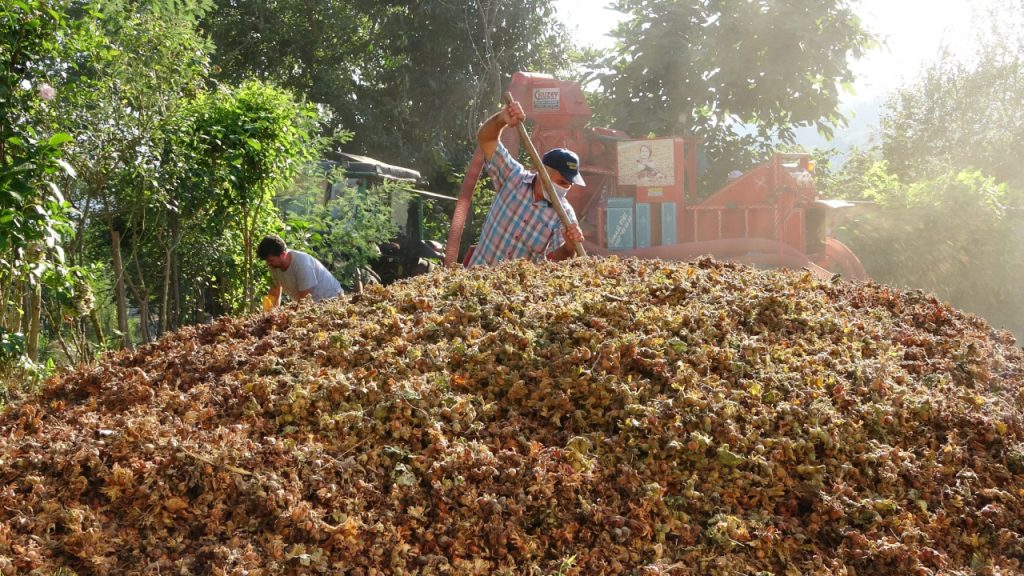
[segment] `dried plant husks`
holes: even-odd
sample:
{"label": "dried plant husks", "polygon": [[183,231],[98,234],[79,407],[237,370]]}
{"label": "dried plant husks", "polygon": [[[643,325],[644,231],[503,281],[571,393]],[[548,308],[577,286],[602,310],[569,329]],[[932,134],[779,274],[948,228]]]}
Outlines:
{"label": "dried plant husks", "polygon": [[822,282],[803,272],[762,271],[707,259],[686,263],[591,258],[559,263],[510,262],[492,269],[444,270],[325,305],[290,306],[271,313],[182,330],[134,352],[120,352],[51,380],[40,397],[9,408],[0,418],[0,574],[308,574],[395,575],[1019,574],[1024,572],[1024,356],[1010,336],[927,295],[869,283]]}

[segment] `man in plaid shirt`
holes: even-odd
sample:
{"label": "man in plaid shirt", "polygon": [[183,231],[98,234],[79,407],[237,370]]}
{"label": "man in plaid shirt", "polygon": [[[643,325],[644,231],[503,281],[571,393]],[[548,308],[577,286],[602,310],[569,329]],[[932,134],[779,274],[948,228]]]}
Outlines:
{"label": "man in plaid shirt", "polygon": [[546,199],[542,181],[538,174],[526,171],[500,142],[501,131],[507,126],[514,127],[526,118],[520,103],[514,101],[482,124],[476,137],[487,161],[486,167],[497,190],[497,194],[484,223],[478,244],[471,257],[470,266],[493,265],[505,260],[518,258],[562,260],[574,256],[573,241],[582,242],[583,238],[574,210],[565,197],[572,185],[586,185],[579,171],[579,160],[576,154],[563,148],[550,149],[543,157],[543,164],[549,175],[559,200],[573,225],[564,230],[556,210]]}

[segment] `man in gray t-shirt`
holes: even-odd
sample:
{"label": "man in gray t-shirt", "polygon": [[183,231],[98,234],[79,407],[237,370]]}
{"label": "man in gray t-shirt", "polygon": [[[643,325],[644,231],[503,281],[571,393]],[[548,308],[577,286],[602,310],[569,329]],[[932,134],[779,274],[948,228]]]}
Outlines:
{"label": "man in gray t-shirt", "polygon": [[279,306],[282,291],[296,302],[309,295],[315,302],[342,295],[343,291],[338,281],[322,263],[314,257],[301,251],[289,250],[281,238],[274,235],[268,235],[262,240],[257,249],[257,256],[266,262],[270,268],[273,286],[269,294],[273,306]]}

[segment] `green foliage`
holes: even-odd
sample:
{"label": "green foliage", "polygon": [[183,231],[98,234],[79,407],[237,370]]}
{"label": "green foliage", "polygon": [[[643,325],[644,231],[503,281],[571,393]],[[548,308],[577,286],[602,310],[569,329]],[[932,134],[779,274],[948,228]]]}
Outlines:
{"label": "green foliage", "polygon": [[201,91],[208,64],[206,53],[211,47],[194,31],[189,10],[179,14],[147,9],[137,3],[114,3],[104,6],[102,17],[89,22],[104,39],[87,60],[88,66],[76,79],[63,100],[59,122],[70,132],[83,135],[74,144],[73,159],[90,193],[103,196],[116,205],[125,195],[125,204],[133,206],[146,199],[134,197],[140,193],[152,197],[166,192],[159,187],[161,132],[183,99],[193,97]]}
{"label": "green foliage", "polygon": [[679,133],[680,129],[700,130],[712,125],[733,122],[754,124],[762,138],[776,135],[786,142],[793,141],[793,127],[812,125],[827,133],[842,122],[836,111],[841,84],[853,82],[849,59],[862,56],[871,39],[846,0],[757,3],[735,0],[716,2],[649,2],[642,0],[620,0],[615,7],[629,16],[614,32],[620,44],[609,60],[612,70],[602,77],[602,85],[609,93],[622,126],[634,133]]}
{"label": "green foliage", "polygon": [[1024,146],[1024,55],[1024,31],[1006,24],[1014,19],[1024,22],[1024,5],[1008,3],[989,21],[981,20],[978,38],[975,55],[958,57],[945,51],[924,70],[916,81],[898,90],[891,98],[883,115],[883,150],[895,173],[907,180],[932,178],[954,168],[974,168],[1019,188],[1024,188],[1024,169],[1019,159],[1019,152]]}
{"label": "green foliage", "polygon": [[876,281],[933,292],[960,308],[979,314],[996,326],[1010,329],[1019,335],[1024,334],[1024,297],[1018,287],[1024,272],[1024,254],[1018,249],[1024,234],[1024,221],[1018,211],[1007,207],[1022,201],[1020,194],[977,171],[950,171],[933,179],[904,184],[888,170],[886,162],[867,154],[855,154],[850,162],[825,185],[838,196],[875,202],[877,207],[840,227],[836,235],[851,247]]}
{"label": "green foliage", "polygon": [[75,29],[61,14],[65,3],[25,0],[0,6],[0,126],[0,255],[0,357],[0,386],[6,388],[9,381],[35,367],[41,326],[40,305],[43,276],[64,269],[63,241],[70,231],[71,207],[57,186],[60,176],[72,171],[63,158],[63,146],[72,139],[68,134],[51,132],[43,126],[46,110],[57,91],[49,83],[61,67],[69,67],[61,60],[67,51],[79,47]]}
{"label": "green foliage", "polygon": [[1019,249],[1024,239],[1024,174],[1017,154],[1024,142],[1024,35],[1013,22],[1024,22],[1024,3],[1000,4],[998,13],[974,21],[978,37],[975,54],[956,56],[945,50],[914,81],[899,89],[890,99],[882,117],[882,145],[876,150],[855,152],[840,171],[819,183],[826,194],[875,202],[879,208],[844,226],[839,235],[851,245],[875,280],[932,291],[964,309],[976,312],[997,326],[1007,327],[1024,338],[1024,297],[1018,287],[1024,275],[1024,253]]}
{"label": "green foliage", "polygon": [[834,172],[828,169],[830,154],[816,158],[817,166],[815,180],[819,194],[824,197],[861,201],[877,202],[881,205],[907,204],[907,193],[898,176],[892,173],[887,162],[882,159],[878,149],[855,149],[850,151],[841,169]]}
{"label": "green foliage", "polygon": [[35,131],[30,125],[16,130],[24,132],[19,136],[15,130],[8,130],[0,166],[0,253],[5,254],[5,272],[9,274],[26,274],[34,283],[52,266],[59,266],[63,261],[62,239],[70,230],[69,223],[70,207],[54,182],[59,172],[69,169],[62,159],[62,146],[70,137],[66,134],[58,134],[42,141],[34,139]]}
{"label": "green foliage", "polygon": [[[181,167],[175,187],[180,205],[180,217],[189,222],[202,218],[199,230],[211,246],[223,246],[223,234],[231,234],[237,246],[226,253],[207,252],[206,256],[221,264],[219,276],[238,279],[221,285],[221,296],[231,303],[231,309],[236,311],[253,308],[257,281],[253,258],[255,234],[281,226],[271,198],[295,177],[301,167],[316,157],[319,140],[315,137],[318,117],[314,106],[299,103],[286,91],[260,82],[248,82],[234,89],[225,87],[200,96],[183,109],[175,139],[169,145],[173,165]],[[195,274],[202,276],[208,274],[199,268]],[[190,230],[189,226],[181,226],[180,230]]]}
{"label": "green foliage", "polygon": [[[796,127],[812,125],[827,136],[846,122],[838,111],[840,90],[854,81],[849,62],[863,55],[873,42],[847,0],[804,0],[785,2],[754,2],[734,0],[684,2],[680,1],[618,0],[614,6],[628,17],[613,33],[619,43],[601,66],[608,71],[597,74],[617,127],[633,135],[697,135],[705,138],[705,145],[718,171],[710,180],[721,181],[729,170],[749,166],[754,158],[752,148],[764,153],[778,142],[792,143]],[[755,129],[756,133],[740,138],[737,128],[744,125]]]}
{"label": "green foliage", "polygon": [[[174,235],[166,233],[171,216],[174,167],[167,160],[164,147],[180,104],[202,91],[208,68],[209,43],[196,32],[196,20],[209,6],[206,0],[147,1],[117,0],[93,5],[92,12],[79,15],[80,21],[97,40],[91,50],[75,54],[80,70],[68,79],[59,108],[49,121],[77,136],[69,147],[69,162],[77,168],[79,177],[69,183],[70,199],[82,212],[72,252],[81,266],[97,261],[113,261],[114,252],[120,252],[121,266],[110,265],[118,308],[118,324],[126,345],[136,339],[148,340],[154,337],[149,319],[154,307],[164,312],[159,296],[170,282],[165,257],[174,250]],[[145,318],[138,338],[128,330],[129,303]],[[66,337],[80,344],[85,338],[85,324],[79,322]],[[74,346],[84,354],[88,346]]]}
{"label": "green foliage", "polygon": [[73,365],[92,358],[98,353],[110,348],[103,335],[113,333],[108,329],[105,333],[100,323],[99,309],[103,304],[109,310],[111,301],[98,302],[93,284],[103,277],[99,275],[100,267],[96,265],[84,266],[71,266],[61,273],[53,272],[43,278],[45,300],[42,312],[47,330],[41,335],[48,343],[41,347],[41,356],[51,368],[56,365]]}
{"label": "green foliage", "polygon": [[[454,202],[427,198],[421,198],[423,208],[422,233],[424,240],[433,240],[445,244],[449,231],[451,219],[455,204]],[[477,198],[478,203],[484,200]]]}
{"label": "green foliage", "polygon": [[368,266],[380,253],[378,246],[396,235],[397,229],[391,218],[392,202],[407,202],[410,194],[399,184],[386,182],[363,191],[349,187],[335,187],[336,197],[326,205],[318,204],[307,212],[291,211],[286,216],[286,229],[285,236],[289,246],[304,250],[314,255],[346,286],[351,286],[357,270]]}
{"label": "green foliage", "polygon": [[521,69],[559,74],[569,63],[562,40],[567,34],[556,18],[551,3],[543,0],[474,0],[470,2],[331,0],[312,3],[298,0],[283,0],[270,4],[256,0],[223,3],[202,23],[219,48],[214,59],[226,81],[255,77],[276,82],[334,110],[333,127],[360,127],[350,149],[419,169],[429,180],[443,183],[447,168],[462,166],[475,146],[473,136],[481,120],[494,111],[512,73]]}
{"label": "green foliage", "polygon": [[0,362],[5,366],[10,367],[24,360],[25,348],[25,338],[23,334],[14,332],[0,331]]}
{"label": "green foliage", "polygon": [[386,12],[373,39],[380,48],[394,57],[392,64],[381,71],[379,82],[367,99],[373,108],[361,112],[377,126],[389,125],[398,127],[398,131],[362,130],[356,143],[388,158],[403,158],[402,164],[423,168],[425,174],[435,174],[448,163],[463,163],[475,147],[474,135],[481,121],[495,111],[512,73],[521,70],[557,74],[567,70],[569,44],[562,42],[568,33],[557,19],[551,2],[544,0],[476,0],[466,3],[445,3],[428,0],[417,0],[413,2],[393,2],[397,9]]}
{"label": "green foliage", "polygon": [[[312,107],[297,104],[284,92],[254,84],[207,94],[209,43],[197,32],[197,23],[214,5],[208,0],[118,0],[90,3],[71,1],[19,3],[0,9],[8,42],[0,48],[0,56],[13,60],[3,68],[0,153],[4,156],[2,194],[18,195],[19,204],[4,196],[0,216],[0,241],[16,258],[4,259],[0,271],[0,299],[5,303],[0,325],[9,342],[23,342],[26,355],[32,355],[37,342],[49,342],[49,352],[69,362],[87,358],[108,346],[113,310],[128,340],[154,338],[153,309],[161,330],[204,318],[206,312],[220,313],[248,308],[252,266],[247,248],[253,227],[281,222],[269,199],[292,176],[295,167],[312,157],[316,114]],[[57,99],[44,102],[38,89],[45,81],[55,85]],[[131,305],[112,308],[111,303],[125,288]],[[215,108],[210,124],[202,125],[204,105]],[[116,269],[110,263],[116,247],[123,265]],[[59,267],[65,252],[72,267]]]}

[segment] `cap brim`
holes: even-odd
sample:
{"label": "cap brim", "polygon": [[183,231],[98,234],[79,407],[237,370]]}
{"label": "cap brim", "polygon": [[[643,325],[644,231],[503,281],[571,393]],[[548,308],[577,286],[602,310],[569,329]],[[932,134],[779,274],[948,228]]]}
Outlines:
{"label": "cap brim", "polygon": [[573,184],[584,186],[586,185],[584,180],[581,174],[579,173],[578,172],[572,180]]}

